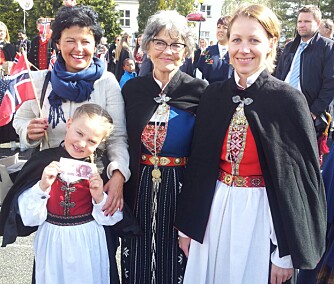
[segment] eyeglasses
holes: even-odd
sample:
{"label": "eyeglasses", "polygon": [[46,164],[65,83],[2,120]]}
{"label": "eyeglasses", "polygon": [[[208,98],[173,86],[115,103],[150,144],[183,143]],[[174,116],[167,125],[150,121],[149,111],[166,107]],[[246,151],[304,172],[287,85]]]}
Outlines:
{"label": "eyeglasses", "polygon": [[178,53],[183,50],[186,46],[185,44],[180,43],[176,43],[168,44],[164,41],[159,39],[154,39],[152,40],[154,48],[159,51],[164,51],[169,46],[173,54],[174,53]]}

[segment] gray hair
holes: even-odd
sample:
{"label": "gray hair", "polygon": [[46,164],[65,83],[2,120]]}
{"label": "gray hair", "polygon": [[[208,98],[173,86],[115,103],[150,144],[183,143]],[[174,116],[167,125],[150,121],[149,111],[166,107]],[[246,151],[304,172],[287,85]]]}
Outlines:
{"label": "gray hair", "polygon": [[187,22],[186,18],[174,10],[162,10],[151,16],[148,20],[142,39],[142,44],[141,46],[143,51],[147,53],[150,43],[154,38],[161,30],[165,29],[168,34],[173,38],[176,36],[184,41],[186,45],[185,52],[186,50],[186,56],[191,56],[195,48],[195,42],[193,34],[190,29]]}

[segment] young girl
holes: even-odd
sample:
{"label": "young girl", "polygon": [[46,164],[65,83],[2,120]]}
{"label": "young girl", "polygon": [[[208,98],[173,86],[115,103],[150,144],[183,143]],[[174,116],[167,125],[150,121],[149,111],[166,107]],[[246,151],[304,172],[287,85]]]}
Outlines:
{"label": "young girl", "polygon": [[76,109],[72,118],[67,121],[65,140],[60,147],[46,150],[39,153],[31,158],[23,170],[23,174],[35,164],[37,159],[39,163],[44,165],[41,168],[40,180],[30,183],[18,197],[18,209],[24,226],[39,226],[36,235],[34,243],[35,261],[35,278],[37,283],[109,283],[109,262],[105,232],[102,225],[113,225],[122,219],[122,213],[118,210],[113,216],[105,215],[102,209],[107,197],[103,190],[103,181],[98,173],[91,174],[90,180],[68,175],[62,172],[63,166],[59,161],[60,157],[75,159],[81,161],[89,161],[89,157],[93,154],[99,144],[110,134],[113,127],[111,118],[108,113],[99,106],[94,104],[85,104]]}

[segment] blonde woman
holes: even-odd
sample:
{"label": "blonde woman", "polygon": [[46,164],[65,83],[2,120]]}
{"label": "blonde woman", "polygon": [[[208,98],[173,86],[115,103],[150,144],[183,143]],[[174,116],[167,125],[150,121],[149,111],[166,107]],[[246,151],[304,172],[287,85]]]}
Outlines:
{"label": "blonde woman", "polygon": [[128,33],[124,33],[121,39],[121,41],[119,45],[117,45],[116,49],[115,58],[116,62],[115,73],[116,78],[119,82],[124,72],[123,67],[123,63],[125,59],[129,58],[133,59],[133,56],[130,47],[130,43],[131,37]]}
{"label": "blonde woman", "polygon": [[256,4],[240,7],[231,20],[227,32],[230,58],[234,68],[234,75],[226,81],[213,84],[208,87],[200,102],[192,145],[192,150],[178,204],[175,226],[180,230],[180,246],[188,257],[184,283],[215,284],[269,283],[274,284],[289,283],[294,268],[312,269],[316,266],[325,249],[326,218],[325,193],[319,167],[316,137],[312,121],[305,97],[296,89],[270,75],[273,70],[277,44],[280,32],[278,19],[270,9],[262,5]]}

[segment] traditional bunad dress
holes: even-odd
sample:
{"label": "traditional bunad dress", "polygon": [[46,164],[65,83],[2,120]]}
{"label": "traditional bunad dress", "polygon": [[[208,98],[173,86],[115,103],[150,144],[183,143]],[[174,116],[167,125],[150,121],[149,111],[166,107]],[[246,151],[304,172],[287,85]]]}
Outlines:
{"label": "traditional bunad dress", "polygon": [[[140,238],[128,240],[124,239],[122,252],[123,256],[125,277],[131,275],[131,279],[128,283],[136,283],[136,279],[141,283],[171,283],[176,283],[182,279],[186,260],[183,253],[178,246],[178,238],[177,231],[173,227],[173,220],[176,208],[176,200],[181,188],[186,159],[189,154],[191,140],[195,119],[194,114],[165,105],[159,107],[143,131],[141,139],[142,143],[142,152],[140,170],[140,180],[137,205],[136,203],[135,214],[145,234]],[[132,273],[128,275],[127,266]],[[155,165],[154,159],[160,161]],[[173,279],[170,274],[173,269],[177,271],[172,271]],[[147,248],[151,248],[149,254]]]}
{"label": "traditional bunad dress", "polygon": [[125,200],[133,210],[144,234],[135,238],[123,238],[122,243],[122,283],[132,284],[136,283],[147,284],[151,283],[162,284],[182,283],[186,261],[184,254],[178,245],[178,232],[173,226],[175,216],[177,200],[180,192],[187,158],[189,154],[195,121],[195,114],[200,96],[203,92],[206,85],[202,80],[195,79],[183,73],[178,71],[163,90],[151,74],[146,77],[137,77],[129,81],[122,90],[125,99],[127,116],[127,129],[129,137],[130,162],[131,178],[125,186],[124,193]]}
{"label": "traditional bunad dress", "polygon": [[[262,174],[255,142],[244,113],[244,104],[251,103],[251,100],[240,101],[240,97],[234,97],[240,103],[233,116],[222,147],[219,175],[213,200],[203,245],[192,239],[189,255],[184,284],[201,283],[220,284],[225,283],[237,284],[250,283],[267,283],[269,278],[270,241],[277,246],[277,242],[264,181]],[[271,262],[282,268],[293,268],[290,255],[282,258],[278,257],[278,247],[271,255]]]}
{"label": "traditional bunad dress", "polygon": [[18,200],[20,215],[25,226],[39,226],[34,241],[35,265],[35,278],[37,284],[42,283],[110,283],[109,270],[109,261],[105,231],[102,225],[113,225],[122,219],[122,214],[119,210],[113,216],[105,216],[102,209],[108,195],[104,194],[104,200],[97,205],[92,199],[89,188],[89,181],[67,176],[60,174],[50,188],[44,193],[40,188],[38,182],[19,196]]}
{"label": "traditional bunad dress", "polygon": [[181,193],[179,197],[175,223],[180,232],[191,238],[189,254],[184,280],[185,284],[267,284],[270,278],[269,271],[271,263],[282,268],[298,268],[311,269],[315,267],[324,252],[326,220],[325,198],[319,166],[316,139],[313,124],[305,98],[296,90],[287,84],[272,77],[267,70],[261,70],[247,78],[247,88],[243,89],[238,83],[240,79],[235,71],[233,77],[225,81],[211,84],[203,95],[198,109],[191,154],[188,162]]}

